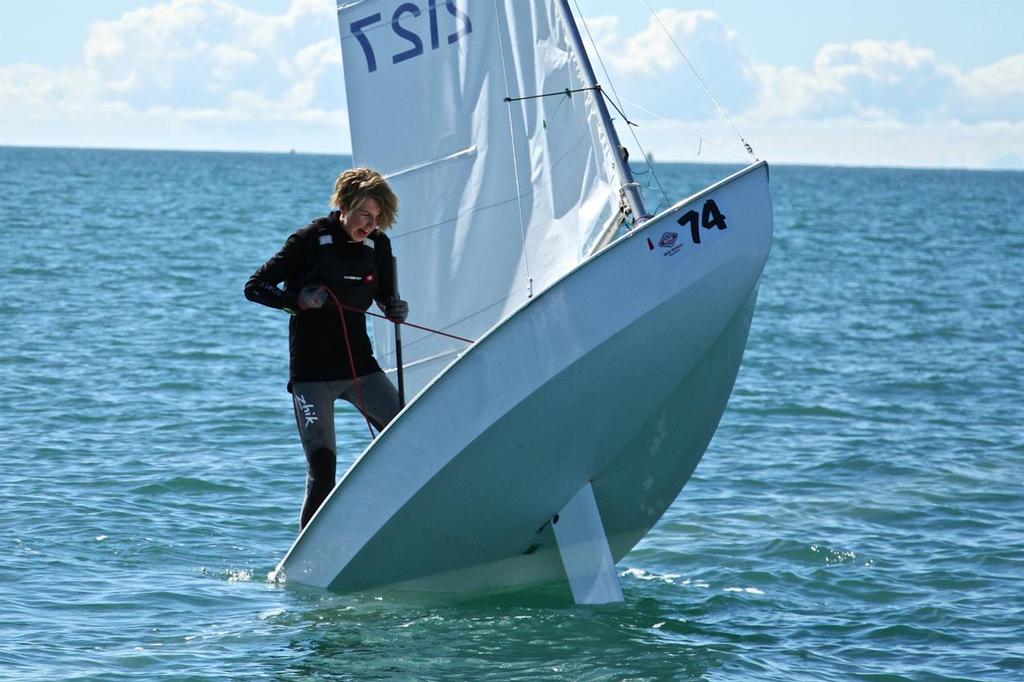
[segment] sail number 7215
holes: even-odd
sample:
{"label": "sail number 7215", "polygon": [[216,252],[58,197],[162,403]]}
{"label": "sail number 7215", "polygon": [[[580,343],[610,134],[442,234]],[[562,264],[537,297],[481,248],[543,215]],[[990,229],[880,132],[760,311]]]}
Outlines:
{"label": "sail number 7215", "polygon": [[[407,44],[408,48],[391,55],[391,60],[394,65],[425,53],[424,41],[421,35],[423,28],[419,19],[423,12],[418,4],[411,2],[404,2],[397,7],[392,14],[390,22],[392,32]],[[369,72],[374,72],[378,68],[375,50],[366,31],[383,20],[380,12],[352,21],[349,28],[363,50]],[[457,7],[455,0],[444,0],[443,4],[454,23],[454,31],[446,35],[447,44],[453,44],[472,32],[472,25],[469,15]],[[428,38],[431,50],[438,50],[441,44],[441,33],[438,9],[441,0],[428,0],[426,5]]]}

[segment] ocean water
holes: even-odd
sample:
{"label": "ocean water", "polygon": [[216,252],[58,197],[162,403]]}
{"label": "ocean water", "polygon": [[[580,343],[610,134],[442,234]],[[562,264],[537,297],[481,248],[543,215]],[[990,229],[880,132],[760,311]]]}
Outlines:
{"label": "ocean water", "polygon": [[[216,679],[685,680],[1024,680],[1024,363],[1024,173],[786,167],[772,168],[776,232],[743,365],[724,420],[693,479],[651,534],[619,564],[625,604],[577,608],[561,584],[457,604],[408,602],[386,594],[353,596],[269,583],[267,577],[295,537],[305,466],[285,390],[287,346],[284,316],[243,300],[242,283],[290,232],[325,209],[332,179],[349,160],[330,156],[0,149],[0,270],[4,275],[0,369],[0,678],[16,680]],[[668,193],[681,197],[724,174],[721,167],[659,164],[656,168]],[[366,442],[365,425],[345,408],[338,418],[342,462],[350,462]]]}

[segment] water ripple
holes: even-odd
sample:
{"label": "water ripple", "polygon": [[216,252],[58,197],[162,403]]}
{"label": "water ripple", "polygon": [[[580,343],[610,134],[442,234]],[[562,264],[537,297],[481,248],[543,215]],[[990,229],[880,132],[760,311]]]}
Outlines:
{"label": "water ripple", "polygon": [[[1017,680],[1024,674],[1024,604],[1019,587],[1024,570],[1024,421],[1021,417],[1024,355],[1024,240],[1017,204],[1024,193],[1024,174],[781,167],[772,171],[777,232],[737,387],[704,462],[660,524],[619,566],[626,604],[599,608],[575,608],[564,584],[454,604],[382,594],[340,595],[267,580],[295,535],[305,467],[284,385],[287,369],[285,319],[242,298],[243,280],[301,223],[325,210],[325,190],[346,160],[334,157],[0,149],[0,226],[8,290],[0,309],[6,350],[0,357],[2,473],[5,620],[0,624],[0,670],[16,679],[525,679]],[[721,176],[722,167],[664,165],[661,182],[682,196]],[[350,408],[337,415],[342,467],[365,445],[364,427]]]}

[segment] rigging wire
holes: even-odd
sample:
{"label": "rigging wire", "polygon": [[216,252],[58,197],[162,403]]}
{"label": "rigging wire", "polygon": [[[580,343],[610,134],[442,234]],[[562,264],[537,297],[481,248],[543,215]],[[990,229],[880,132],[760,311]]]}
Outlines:
{"label": "rigging wire", "polygon": [[[632,137],[645,160],[649,157],[633,128],[637,126],[630,122],[623,111],[621,98],[618,94],[592,34],[577,0],[572,0],[576,8],[576,13],[586,32],[589,40],[603,72],[606,80],[610,87],[615,98],[618,102],[616,109],[627,123]],[[658,176],[650,162],[646,162],[651,171],[652,176],[664,198],[668,201],[668,195],[661,183]],[[610,103],[611,99],[601,90]]]}
{"label": "rigging wire", "polygon": [[[630,164],[630,170],[639,183],[641,178],[645,178],[643,188],[645,192],[653,194],[655,190],[654,183],[654,173],[650,164],[645,168],[638,168]],[[662,209],[669,201],[668,196],[663,194],[663,199],[658,203],[654,209],[650,211],[653,215],[659,214]]]}
{"label": "rigging wire", "polygon": [[597,87],[583,87],[574,89],[566,88],[560,91],[518,97],[514,98],[507,95],[504,99],[505,102],[514,102],[563,95],[571,97],[573,93],[583,92],[598,89]]}
{"label": "rigging wire", "polygon": [[695,76],[704,88],[707,94],[718,108],[721,113],[732,128],[748,153],[752,157],[754,161],[759,161],[750,144],[744,138],[735,125],[724,107],[715,96],[707,84],[685,54],[675,39],[655,11],[648,0],[643,0],[653,16]]}
{"label": "rigging wire", "polygon": [[497,0],[495,0],[495,17],[497,28],[497,38],[502,64],[503,77],[506,91],[506,102],[510,103],[507,108],[508,112],[510,136],[515,179],[517,203],[522,241],[522,250],[527,279],[527,298],[533,298],[533,280],[530,268],[526,238],[525,218],[522,205],[522,193],[520,183],[520,175],[517,152],[517,148],[511,102],[511,92],[509,84],[508,69],[504,48],[502,28],[500,19],[501,13]]}
{"label": "rigging wire", "polygon": [[741,160],[745,160],[743,156],[723,145],[703,136],[698,133],[679,124],[676,120],[665,117],[655,112],[645,108],[637,103],[627,99],[622,100],[635,108],[656,118],[686,133],[695,137],[699,142],[698,157],[700,153],[700,147],[705,143],[709,144],[734,157]]}

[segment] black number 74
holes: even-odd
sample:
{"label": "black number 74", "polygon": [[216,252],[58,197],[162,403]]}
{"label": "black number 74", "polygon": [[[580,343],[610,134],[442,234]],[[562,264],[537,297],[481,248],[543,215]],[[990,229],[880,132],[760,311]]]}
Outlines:
{"label": "black number 74", "polygon": [[720,211],[714,200],[708,199],[703,205],[700,217],[695,210],[691,210],[681,216],[676,222],[683,227],[689,223],[693,244],[701,244],[699,229],[698,218],[700,219],[700,225],[705,229],[710,229],[716,227],[720,230],[727,229],[725,217]]}

